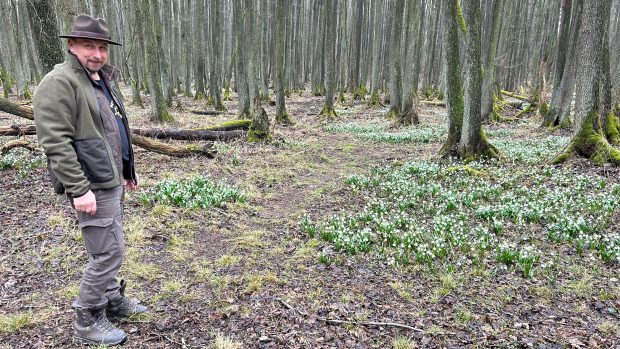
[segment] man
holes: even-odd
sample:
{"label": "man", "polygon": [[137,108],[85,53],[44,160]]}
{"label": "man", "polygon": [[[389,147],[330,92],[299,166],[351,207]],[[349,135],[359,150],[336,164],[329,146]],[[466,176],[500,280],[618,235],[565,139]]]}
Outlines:
{"label": "man", "polygon": [[126,341],[127,334],[110,323],[107,316],[126,316],[146,312],[147,308],[124,296],[125,281],[118,282],[116,277],[124,256],[124,235],[122,228],[124,190],[135,190],[138,184],[134,166],[134,161],[125,109],[122,102],[110,84],[118,70],[106,64],[109,44],[121,45],[111,40],[105,20],[79,14],[74,21],[72,34],[60,36],[68,39],[69,58],[45,76],[37,88],[33,101],[35,121],[39,143],[45,149],[51,180],[57,193],[66,193],[76,212],[89,259],[81,283],[78,297],[73,303],[76,313],[74,325],[74,340],[81,343],[115,345]]}

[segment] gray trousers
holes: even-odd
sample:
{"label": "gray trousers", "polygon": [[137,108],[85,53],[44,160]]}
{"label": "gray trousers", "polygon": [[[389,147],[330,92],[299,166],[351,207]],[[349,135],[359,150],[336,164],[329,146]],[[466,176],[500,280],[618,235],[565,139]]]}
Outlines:
{"label": "gray trousers", "polygon": [[121,266],[125,250],[124,235],[122,228],[123,216],[123,202],[124,188],[123,185],[110,189],[93,190],[97,204],[96,215],[92,215],[82,212],[76,212],[86,249],[89,257],[79,290],[79,296],[73,303],[73,308],[87,308],[92,309],[107,306],[108,300],[117,299],[120,295],[119,290],[120,286],[117,277],[117,273]]}

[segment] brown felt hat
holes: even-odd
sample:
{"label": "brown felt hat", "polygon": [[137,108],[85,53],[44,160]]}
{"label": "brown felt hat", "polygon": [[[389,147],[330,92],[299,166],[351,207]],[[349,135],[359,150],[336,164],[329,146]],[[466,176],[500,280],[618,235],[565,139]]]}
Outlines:
{"label": "brown felt hat", "polygon": [[73,30],[70,34],[58,36],[62,38],[79,38],[101,40],[114,45],[122,45],[111,40],[106,22],[100,18],[96,19],[88,15],[82,14],[76,17],[73,24]]}

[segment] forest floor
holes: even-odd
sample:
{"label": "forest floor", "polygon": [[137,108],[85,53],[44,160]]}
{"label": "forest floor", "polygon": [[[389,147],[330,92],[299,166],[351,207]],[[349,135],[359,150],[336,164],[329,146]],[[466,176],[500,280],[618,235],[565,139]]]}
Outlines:
{"label": "forest floor", "polygon": [[[174,158],[135,148],[141,190],[127,195],[125,207],[126,258],[119,276],[128,281],[128,295],[142,300],[151,310],[149,314],[118,323],[130,336],[125,348],[548,348],[620,348],[620,290],[618,264],[620,248],[619,169],[576,160],[559,167],[546,164],[569,140],[568,132],[541,130],[536,115],[510,123],[484,125],[490,139],[505,155],[504,161],[463,165],[437,156],[446,127],[444,107],[421,107],[421,126],[392,129],[384,108],[370,108],[358,101],[337,105],[338,119],[328,120],[318,117],[324,98],[306,95],[287,98],[287,109],[298,122],[290,127],[276,126],[273,144],[217,143],[218,157]],[[43,159],[20,148],[0,158],[0,348],[71,348],[72,307],[87,256],[68,199],[52,193]],[[203,209],[190,209],[163,202],[147,203],[163,180],[174,183],[203,175],[239,190],[246,199]],[[230,111],[219,116],[197,116],[187,110],[208,108],[203,103],[179,96],[173,127],[184,128],[211,125],[236,118],[236,101],[225,102]],[[144,108],[128,105],[132,127],[153,127]],[[26,120],[0,114],[0,124],[24,124]],[[274,107],[265,108],[273,119]],[[1,144],[15,137],[0,137]]]}

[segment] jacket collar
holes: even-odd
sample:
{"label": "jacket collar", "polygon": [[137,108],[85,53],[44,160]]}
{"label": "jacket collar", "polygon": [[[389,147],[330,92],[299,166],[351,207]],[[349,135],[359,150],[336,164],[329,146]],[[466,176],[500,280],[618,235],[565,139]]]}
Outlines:
{"label": "jacket collar", "polygon": [[[100,76],[106,80],[111,81],[115,80],[120,76],[120,72],[117,68],[112,66],[106,63],[99,72]],[[69,62],[71,65],[71,67],[77,70],[83,70],[92,82],[95,83],[91,76],[89,71],[81,64],[76,56],[68,50],[69,56]]]}

